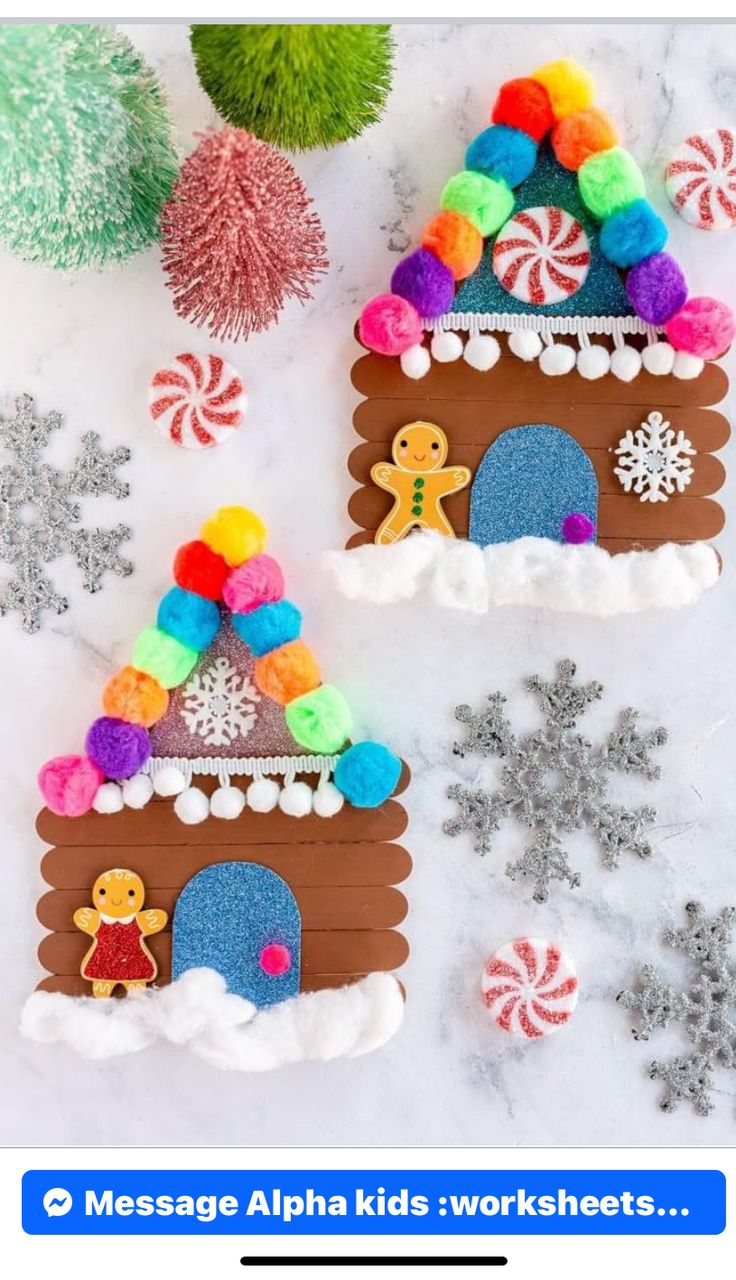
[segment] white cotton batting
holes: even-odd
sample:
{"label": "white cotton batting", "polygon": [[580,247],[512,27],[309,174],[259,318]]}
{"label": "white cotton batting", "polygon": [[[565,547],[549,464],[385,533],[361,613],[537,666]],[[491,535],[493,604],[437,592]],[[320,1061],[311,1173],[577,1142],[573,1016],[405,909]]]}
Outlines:
{"label": "white cotton batting", "polygon": [[99,1000],[90,996],[72,997],[59,993],[35,992],[27,1001],[21,1015],[20,1032],[31,1041],[64,1044],[85,1058],[100,1059],[135,1052],[159,1040],[187,1047],[193,1054],[222,1069],[256,1072],[306,1060],[322,1061],[365,1054],[384,1045],[395,1033],[402,1022],[404,1003],[398,981],[386,973],[373,974],[345,987],[305,993],[260,1011],[250,1002],[227,992],[223,976],[210,969],[192,969],[166,987],[131,993],[122,999]]}
{"label": "white cotton batting", "polygon": [[604,617],[662,607],[678,607],[692,604],[719,579],[719,560],[713,548],[704,543],[684,545],[669,543],[652,550],[626,552],[615,556],[595,544],[572,545],[531,537],[481,548],[469,542],[421,532],[389,547],[365,546],[348,551],[326,553],[325,565],[339,591],[350,598],[382,603],[405,600],[421,594],[450,607],[481,613],[497,605],[531,605]]}

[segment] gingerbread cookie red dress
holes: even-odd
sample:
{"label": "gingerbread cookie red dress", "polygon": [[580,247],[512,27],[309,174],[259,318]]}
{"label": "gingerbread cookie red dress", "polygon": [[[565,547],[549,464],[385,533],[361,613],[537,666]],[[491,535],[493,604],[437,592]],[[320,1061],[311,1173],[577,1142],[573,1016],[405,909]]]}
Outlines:
{"label": "gingerbread cookie red dress", "polygon": [[94,939],[82,962],[81,976],[93,982],[93,995],[102,998],[110,996],[118,983],[128,990],[144,987],[157,976],[157,965],[145,943],[145,937],[161,931],[167,923],[167,913],[160,910],[142,910],[145,891],[141,878],[133,872],[117,867],[99,876],[91,892],[95,907],[78,909],[74,914],[74,925]]}

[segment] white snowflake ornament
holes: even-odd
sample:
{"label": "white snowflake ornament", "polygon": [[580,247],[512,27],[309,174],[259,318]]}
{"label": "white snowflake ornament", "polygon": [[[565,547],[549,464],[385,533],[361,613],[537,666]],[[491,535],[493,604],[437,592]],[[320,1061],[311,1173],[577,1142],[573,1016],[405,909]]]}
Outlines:
{"label": "white snowflake ornament", "polygon": [[644,502],[664,502],[676,493],[682,493],[689,484],[693,474],[691,459],[697,452],[681,430],[676,433],[660,412],[652,411],[636,432],[627,431],[615,450],[620,464],[613,469],[626,493],[633,492]]}
{"label": "white snowflake ornament", "polygon": [[247,737],[257,721],[257,704],[261,697],[246,675],[240,675],[226,656],[220,656],[205,671],[194,673],[184,689],[184,701],[180,714],[193,736],[198,736],[207,747],[228,746],[237,739]]}

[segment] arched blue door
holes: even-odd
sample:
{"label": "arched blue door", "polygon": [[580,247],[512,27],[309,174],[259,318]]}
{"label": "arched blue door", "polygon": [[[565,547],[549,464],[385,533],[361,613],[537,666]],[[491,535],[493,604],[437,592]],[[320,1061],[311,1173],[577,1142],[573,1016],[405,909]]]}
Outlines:
{"label": "arched blue door", "polygon": [[[487,450],[476,473],[471,491],[469,539],[482,546],[531,536],[563,542],[595,540],[597,524],[598,486],[594,468],[581,446],[565,431],[547,424],[535,424],[505,430]],[[566,526],[568,534],[578,529],[574,536],[567,536],[562,527],[573,514],[584,518]],[[580,536],[580,529],[587,530],[587,536]]]}
{"label": "arched blue door", "polygon": [[248,862],[228,862],[207,867],[192,878],[182,890],[175,907],[172,929],[172,975],[175,980],[191,968],[210,967],[224,976],[229,991],[250,1000],[259,1008],[273,1004],[299,993],[300,984],[301,921],[297,903],[288,884],[270,869]]}

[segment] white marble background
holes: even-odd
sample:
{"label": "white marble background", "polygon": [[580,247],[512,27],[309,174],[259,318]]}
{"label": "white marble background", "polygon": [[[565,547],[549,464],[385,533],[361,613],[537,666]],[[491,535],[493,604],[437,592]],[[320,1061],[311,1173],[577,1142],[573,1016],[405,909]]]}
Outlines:
{"label": "white marble background", "polygon": [[[133,497],[110,511],[133,525],[136,574],[89,598],[69,573],[72,608],[35,637],[24,636],[14,617],[0,622],[2,669],[3,914],[0,935],[2,1070],[0,1141],[9,1144],[731,1144],[736,1133],[736,1086],[720,1072],[717,1113],[703,1121],[684,1108],[671,1117],[657,1110],[660,1085],[647,1079],[647,1062],[682,1050],[686,1042],[677,1027],[637,1046],[614,995],[633,978],[637,962],[659,960],[675,978],[687,971],[683,958],[659,947],[659,932],[695,897],[714,909],[736,900],[734,833],[736,540],[730,531],[718,541],[726,564],[720,584],[691,612],[601,621],[510,610],[477,620],[416,604],[377,612],[334,599],[319,566],[322,550],[341,546],[348,532],[346,456],[353,445],[352,326],[363,299],[385,286],[397,255],[414,243],[446,177],[460,166],[465,142],[484,125],[498,84],[553,57],[570,52],[594,71],[602,103],[621,124],[625,140],[647,171],[653,201],[668,220],[674,247],[697,290],[736,300],[736,231],[716,237],[687,228],[668,208],[661,183],[667,150],[695,128],[736,123],[736,32],[732,26],[399,25],[394,87],[384,122],[350,145],[297,160],[327,228],[332,270],[309,308],[292,307],[278,328],[227,354],[244,373],[252,396],[248,422],[236,441],[205,456],[177,451],[154,432],[146,415],[146,387],[151,371],[179,350],[208,343],[174,314],[154,250],[106,274],[69,278],[2,258],[0,326],[3,395],[31,391],[42,411],[58,407],[67,417],[53,456],[70,458],[78,432],[97,428],[107,444],[130,443]],[[304,1065],[264,1077],[225,1076],[169,1047],[98,1065],[20,1040],[16,1027],[20,1006],[40,976],[34,952],[42,931],[35,918],[42,847],[34,833],[36,768],[49,756],[78,748],[109,674],[126,661],[135,635],[169,584],[171,553],[215,506],[238,501],[261,511],[307,618],[305,630],[330,678],[350,696],[361,732],[383,737],[411,762],[415,780],[408,797],[415,871],[408,885],[412,957],[403,974],[409,997],[403,1031],[379,1056],[328,1065]],[[572,842],[584,885],[573,894],[562,888],[541,908],[502,874],[524,833],[511,827],[484,861],[467,840],[443,837],[447,784],[455,778],[453,706],[499,688],[511,693],[516,724],[533,724],[533,709],[518,682],[573,657],[583,679],[603,678],[608,695],[587,717],[591,735],[604,730],[618,709],[631,703],[670,729],[662,782],[649,792],[659,807],[652,861],[607,873],[587,835]],[[542,1043],[519,1045],[488,1024],[477,994],[480,965],[501,942],[522,932],[561,939],[577,959],[583,990],[578,1012],[568,1029]],[[184,148],[214,117],[193,73],[183,25],[142,25],[127,28],[166,81]],[[103,501],[89,501],[89,517],[109,514]],[[620,792],[642,798],[646,789],[631,785]]]}

